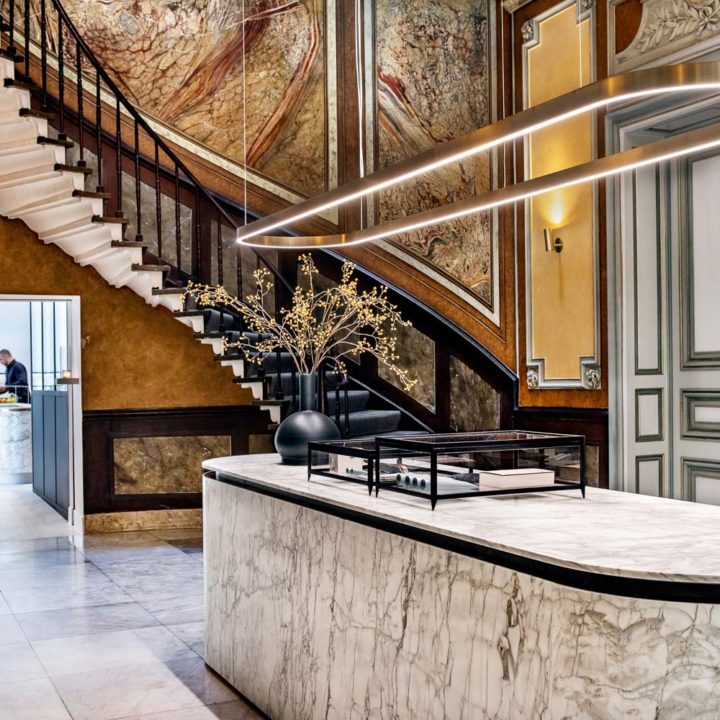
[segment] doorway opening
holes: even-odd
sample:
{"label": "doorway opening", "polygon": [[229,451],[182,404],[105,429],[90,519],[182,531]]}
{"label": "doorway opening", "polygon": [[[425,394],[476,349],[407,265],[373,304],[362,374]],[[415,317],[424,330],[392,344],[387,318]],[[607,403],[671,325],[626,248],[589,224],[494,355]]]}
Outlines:
{"label": "doorway opening", "polygon": [[0,480],[0,484],[25,484],[73,525],[77,525],[82,517],[82,445],[80,375],[80,301],[78,297],[52,296],[16,296],[0,295],[0,349],[9,351],[0,357]]}

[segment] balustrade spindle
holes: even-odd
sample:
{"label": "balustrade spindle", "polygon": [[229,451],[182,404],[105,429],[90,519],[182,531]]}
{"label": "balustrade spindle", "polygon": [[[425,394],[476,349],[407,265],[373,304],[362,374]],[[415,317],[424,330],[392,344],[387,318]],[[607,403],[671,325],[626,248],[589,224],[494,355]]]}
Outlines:
{"label": "balustrade spindle", "polygon": [[63,33],[64,29],[63,25],[62,16],[58,13],[57,31],[58,37],[57,51],[58,53],[58,91],[59,113],[59,135],[60,139],[66,139],[65,128],[65,89],[64,66],[64,42]]}
{"label": "balustrade spindle", "polygon": [[40,7],[40,36],[41,48],[41,76],[42,98],[41,109],[46,112],[48,108],[47,97],[47,23],[46,0],[41,0]]}
{"label": "balustrade spindle", "polygon": [[217,261],[218,265],[217,280],[218,285],[222,286],[224,279],[223,256],[222,220],[219,210],[217,213],[217,224],[218,228],[217,235]]}
{"label": "balustrade spindle", "polygon": [[339,378],[336,373],[334,389],[335,395],[335,422],[339,430],[341,428],[340,405],[340,385]]}
{"label": "balustrade spindle", "polygon": [[276,381],[275,396],[276,399],[281,399],[283,398],[281,361],[282,357],[280,348],[275,351],[276,367],[276,373],[277,377]]}
{"label": "balustrade spindle", "polygon": [[10,0],[9,15],[9,42],[8,49],[13,55],[16,54],[16,50],[14,41],[15,39],[15,0]]}
{"label": "balustrade spindle", "polygon": [[176,162],[175,167],[174,181],[175,183],[175,230],[176,252],[176,259],[177,279],[179,280],[181,276],[182,258],[181,233],[180,216],[180,193],[179,172],[179,168]]}
{"label": "balustrade spindle", "polygon": [[344,401],[344,419],[343,438],[346,439],[350,437],[349,412],[349,380],[346,375],[343,379]]}
{"label": "balustrade spindle", "polygon": [[26,79],[30,79],[30,0],[25,0],[24,7],[24,25],[23,29],[24,35],[24,75]]}
{"label": "balustrade spindle", "polygon": [[161,193],[160,161],[159,156],[159,145],[156,140],[155,145],[155,181],[156,203],[156,223],[157,245],[157,256],[159,260],[162,256],[162,216]]}
{"label": "balustrade spindle", "polygon": [[96,71],[96,140],[97,162],[97,192],[104,192],[103,146],[102,139],[102,114],[101,91],[101,82],[100,73]]}
{"label": "balustrade spindle", "polygon": [[196,185],[195,192],[195,204],[194,208],[195,228],[196,270],[196,275],[198,282],[202,282],[202,241],[201,232],[200,209],[200,194],[199,187]]}
{"label": "balustrade spindle", "polygon": [[116,208],[116,217],[123,218],[123,193],[122,160],[122,127],[120,103],[119,97],[116,97],[116,136],[115,140],[116,150],[116,191],[117,195]]}
{"label": "balustrade spindle", "polygon": [[84,106],[82,72],[82,60],[80,44],[76,41],[76,63],[77,85],[77,99],[78,121],[79,147],[79,155],[78,166],[84,167],[86,164],[84,158]]}
{"label": "balustrade spindle", "polygon": [[134,125],[135,166],[135,184],[136,206],[136,233],[135,242],[142,242],[143,238],[142,231],[141,187],[140,174],[140,157],[139,134],[139,125],[136,118]]}

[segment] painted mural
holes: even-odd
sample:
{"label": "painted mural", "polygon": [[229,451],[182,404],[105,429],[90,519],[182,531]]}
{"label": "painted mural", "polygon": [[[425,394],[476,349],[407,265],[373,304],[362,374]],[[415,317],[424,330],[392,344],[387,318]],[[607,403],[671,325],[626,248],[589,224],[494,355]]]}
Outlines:
{"label": "painted mural", "polygon": [[[64,5],[83,36],[122,89],[138,107],[184,135],[241,164],[247,150],[248,165],[269,178],[307,195],[324,190],[326,173],[326,138],[324,35],[325,11],[321,0],[235,0],[64,0]],[[243,89],[243,69],[248,81]]]}
{"label": "painted mural", "polygon": [[[430,3],[419,0],[375,0],[376,168],[387,166],[491,122],[488,0],[440,0]],[[487,307],[492,305],[492,221],[488,214],[480,214],[401,236],[393,242],[471,290]],[[410,183],[382,192],[377,202],[377,220],[383,221],[465,198],[491,187],[491,164],[487,154],[434,172]]]}

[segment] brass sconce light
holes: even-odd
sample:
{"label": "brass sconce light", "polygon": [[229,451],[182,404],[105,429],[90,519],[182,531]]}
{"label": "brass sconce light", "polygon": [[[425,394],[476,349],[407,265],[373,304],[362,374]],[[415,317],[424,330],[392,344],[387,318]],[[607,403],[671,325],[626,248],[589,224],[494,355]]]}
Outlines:
{"label": "brass sconce light", "polygon": [[560,253],[563,248],[563,244],[562,240],[558,237],[553,240],[552,235],[552,231],[548,228],[544,228],[544,236],[545,248],[546,252],[553,252]]}

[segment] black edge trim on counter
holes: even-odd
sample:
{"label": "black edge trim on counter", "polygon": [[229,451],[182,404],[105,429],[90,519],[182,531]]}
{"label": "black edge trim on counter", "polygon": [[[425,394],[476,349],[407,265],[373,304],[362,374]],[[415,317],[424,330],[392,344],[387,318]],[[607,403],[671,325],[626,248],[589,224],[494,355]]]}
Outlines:
{"label": "black edge trim on counter", "polygon": [[204,476],[254,492],[409,539],[562,585],[594,593],[669,602],[720,603],[720,583],[696,583],[684,581],[657,580],[616,576],[574,569],[511,553],[413,526],[337,505],[323,500],[297,495],[278,488],[272,488],[250,480],[223,474],[217,471],[207,471]]}

